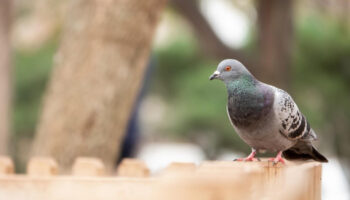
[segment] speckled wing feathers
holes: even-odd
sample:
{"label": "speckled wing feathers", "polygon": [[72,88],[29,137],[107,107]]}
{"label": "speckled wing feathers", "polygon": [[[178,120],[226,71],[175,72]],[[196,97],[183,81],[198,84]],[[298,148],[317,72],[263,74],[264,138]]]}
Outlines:
{"label": "speckled wing feathers", "polygon": [[299,140],[297,139],[309,141],[316,139],[316,135],[312,129],[311,129],[309,124],[304,116],[299,110],[297,106],[291,97],[288,93],[280,89],[274,87],[275,91],[275,98],[274,109],[277,119],[280,123],[280,127],[279,132],[283,135],[292,140]]}

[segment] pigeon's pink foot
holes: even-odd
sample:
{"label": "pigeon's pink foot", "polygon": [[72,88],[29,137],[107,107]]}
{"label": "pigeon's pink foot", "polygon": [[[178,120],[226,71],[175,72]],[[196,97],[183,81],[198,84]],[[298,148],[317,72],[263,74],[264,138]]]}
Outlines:
{"label": "pigeon's pink foot", "polygon": [[277,164],[279,162],[283,164],[285,164],[285,162],[283,158],[282,157],[282,151],[280,151],[275,158],[271,158],[267,160],[274,162],[272,163]]}
{"label": "pigeon's pink foot", "polygon": [[255,158],[256,152],[256,150],[252,149],[252,151],[248,157],[244,158],[238,158],[233,160],[236,161],[249,161],[260,160]]}
{"label": "pigeon's pink foot", "polygon": [[235,161],[253,161],[257,158],[251,157],[247,156],[249,157],[243,158],[237,158],[233,160]]}

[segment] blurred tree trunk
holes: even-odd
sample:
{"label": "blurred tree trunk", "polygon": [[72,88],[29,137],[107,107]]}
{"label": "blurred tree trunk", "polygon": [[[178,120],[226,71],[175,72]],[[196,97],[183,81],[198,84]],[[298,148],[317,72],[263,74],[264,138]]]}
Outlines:
{"label": "blurred tree trunk", "polygon": [[72,2],[65,27],[60,49],[55,57],[55,66],[45,99],[42,114],[33,146],[33,155],[53,156],[63,168],[63,171],[67,171],[77,156],[93,156],[101,158],[110,170],[116,161],[135,98],[139,89],[149,57],[152,37],[164,4],[166,0],[149,0],[145,1],[131,0],[110,0],[106,1],[94,0],[76,0]]}
{"label": "blurred tree trunk", "polygon": [[293,0],[257,0],[258,24],[258,32],[259,54],[259,61],[261,70],[259,70],[260,76],[265,81],[283,88],[287,88],[289,83],[292,46],[293,37],[292,6]]}
{"label": "blurred tree trunk", "polygon": [[11,77],[10,60],[11,55],[10,44],[10,32],[12,0],[2,0],[0,4],[0,154],[8,154],[8,147],[10,127],[10,117],[11,95]]}

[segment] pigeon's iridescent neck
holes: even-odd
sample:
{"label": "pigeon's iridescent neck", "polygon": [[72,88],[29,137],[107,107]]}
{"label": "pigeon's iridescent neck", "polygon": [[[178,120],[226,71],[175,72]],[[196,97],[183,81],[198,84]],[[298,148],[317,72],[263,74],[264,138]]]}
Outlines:
{"label": "pigeon's iridescent neck", "polygon": [[228,94],[229,96],[232,95],[238,91],[248,91],[253,92],[256,88],[257,81],[253,76],[249,75],[243,75],[237,79],[225,82],[227,89]]}

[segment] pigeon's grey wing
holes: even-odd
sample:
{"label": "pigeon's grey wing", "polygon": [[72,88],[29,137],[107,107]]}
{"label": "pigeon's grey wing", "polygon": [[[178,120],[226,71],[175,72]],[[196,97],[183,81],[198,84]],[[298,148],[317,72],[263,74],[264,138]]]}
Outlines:
{"label": "pigeon's grey wing", "polygon": [[300,140],[311,141],[317,139],[316,135],[303,115],[299,110],[296,104],[288,93],[280,89],[274,87],[275,91],[275,95],[274,108],[275,115],[279,124],[279,132],[283,135],[292,140]]}

